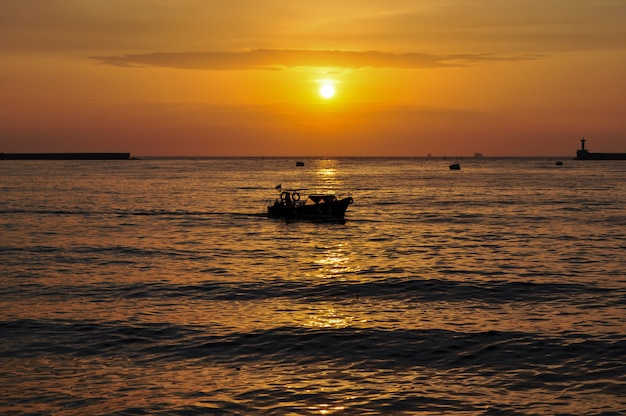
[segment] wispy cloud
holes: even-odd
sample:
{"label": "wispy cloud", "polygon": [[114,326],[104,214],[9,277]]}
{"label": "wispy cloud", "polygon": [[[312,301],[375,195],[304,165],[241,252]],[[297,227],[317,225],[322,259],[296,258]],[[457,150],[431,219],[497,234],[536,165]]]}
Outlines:
{"label": "wispy cloud", "polygon": [[108,65],[128,67],[165,67],[183,69],[210,70],[281,70],[299,67],[355,68],[401,68],[410,69],[452,67],[473,65],[480,62],[524,60],[538,59],[539,55],[527,55],[509,56],[486,54],[460,54],[438,55],[422,53],[404,53],[400,54],[377,51],[301,50],[264,49],[242,51],[224,52],[185,52],[179,53],[169,52],[92,57],[95,60]]}

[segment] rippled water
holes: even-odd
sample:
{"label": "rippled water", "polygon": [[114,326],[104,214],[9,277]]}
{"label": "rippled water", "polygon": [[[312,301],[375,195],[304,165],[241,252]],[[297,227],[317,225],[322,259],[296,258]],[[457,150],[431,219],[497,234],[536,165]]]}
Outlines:
{"label": "rippled water", "polygon": [[[461,171],[448,171],[449,161],[432,159],[305,159],[301,169],[290,159],[235,158],[231,159],[154,159],[131,161],[5,161],[0,164],[0,389],[0,414],[307,414],[626,415],[626,162],[568,161],[557,167],[554,159],[461,159]],[[353,194],[355,203],[348,208],[346,224],[324,224],[267,219],[263,214],[278,185]]]}

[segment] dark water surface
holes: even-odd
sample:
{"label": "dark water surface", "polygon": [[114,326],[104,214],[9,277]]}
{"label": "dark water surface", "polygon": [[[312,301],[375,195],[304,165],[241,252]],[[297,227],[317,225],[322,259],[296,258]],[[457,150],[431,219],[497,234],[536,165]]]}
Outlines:
{"label": "dark water surface", "polygon": [[[291,159],[236,158],[232,159],[154,159],[131,161],[5,161],[0,164],[0,414],[296,414],[615,415],[626,414],[626,161],[568,161],[557,167],[554,159],[465,159],[461,171],[448,171],[450,161],[418,159],[306,159],[302,169]],[[291,223],[262,216],[278,185],[353,194],[355,203],[348,208],[346,224]]]}

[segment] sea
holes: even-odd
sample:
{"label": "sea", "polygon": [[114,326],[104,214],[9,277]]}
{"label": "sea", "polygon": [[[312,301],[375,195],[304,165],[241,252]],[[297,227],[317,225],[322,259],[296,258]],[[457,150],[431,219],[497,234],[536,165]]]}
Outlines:
{"label": "sea", "polygon": [[[552,158],[250,158],[145,158],[121,161],[0,161],[0,415],[626,415],[626,161],[580,161]],[[352,197],[344,222],[323,223],[266,218],[266,206],[278,197],[277,185],[307,193],[331,192]],[[461,163],[458,172],[448,169],[452,161]]]}

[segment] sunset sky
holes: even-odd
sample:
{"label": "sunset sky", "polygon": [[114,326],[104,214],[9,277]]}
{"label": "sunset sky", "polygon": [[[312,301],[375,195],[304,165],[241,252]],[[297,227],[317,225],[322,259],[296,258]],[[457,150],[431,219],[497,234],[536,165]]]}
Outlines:
{"label": "sunset sky", "polygon": [[[139,156],[286,156],[397,156],[462,155],[509,156],[574,155],[584,135],[590,151],[626,151],[626,0],[398,0],[296,1],[274,0],[0,0],[0,152],[79,152],[124,151]],[[324,83],[335,90],[328,99],[319,94]]]}

